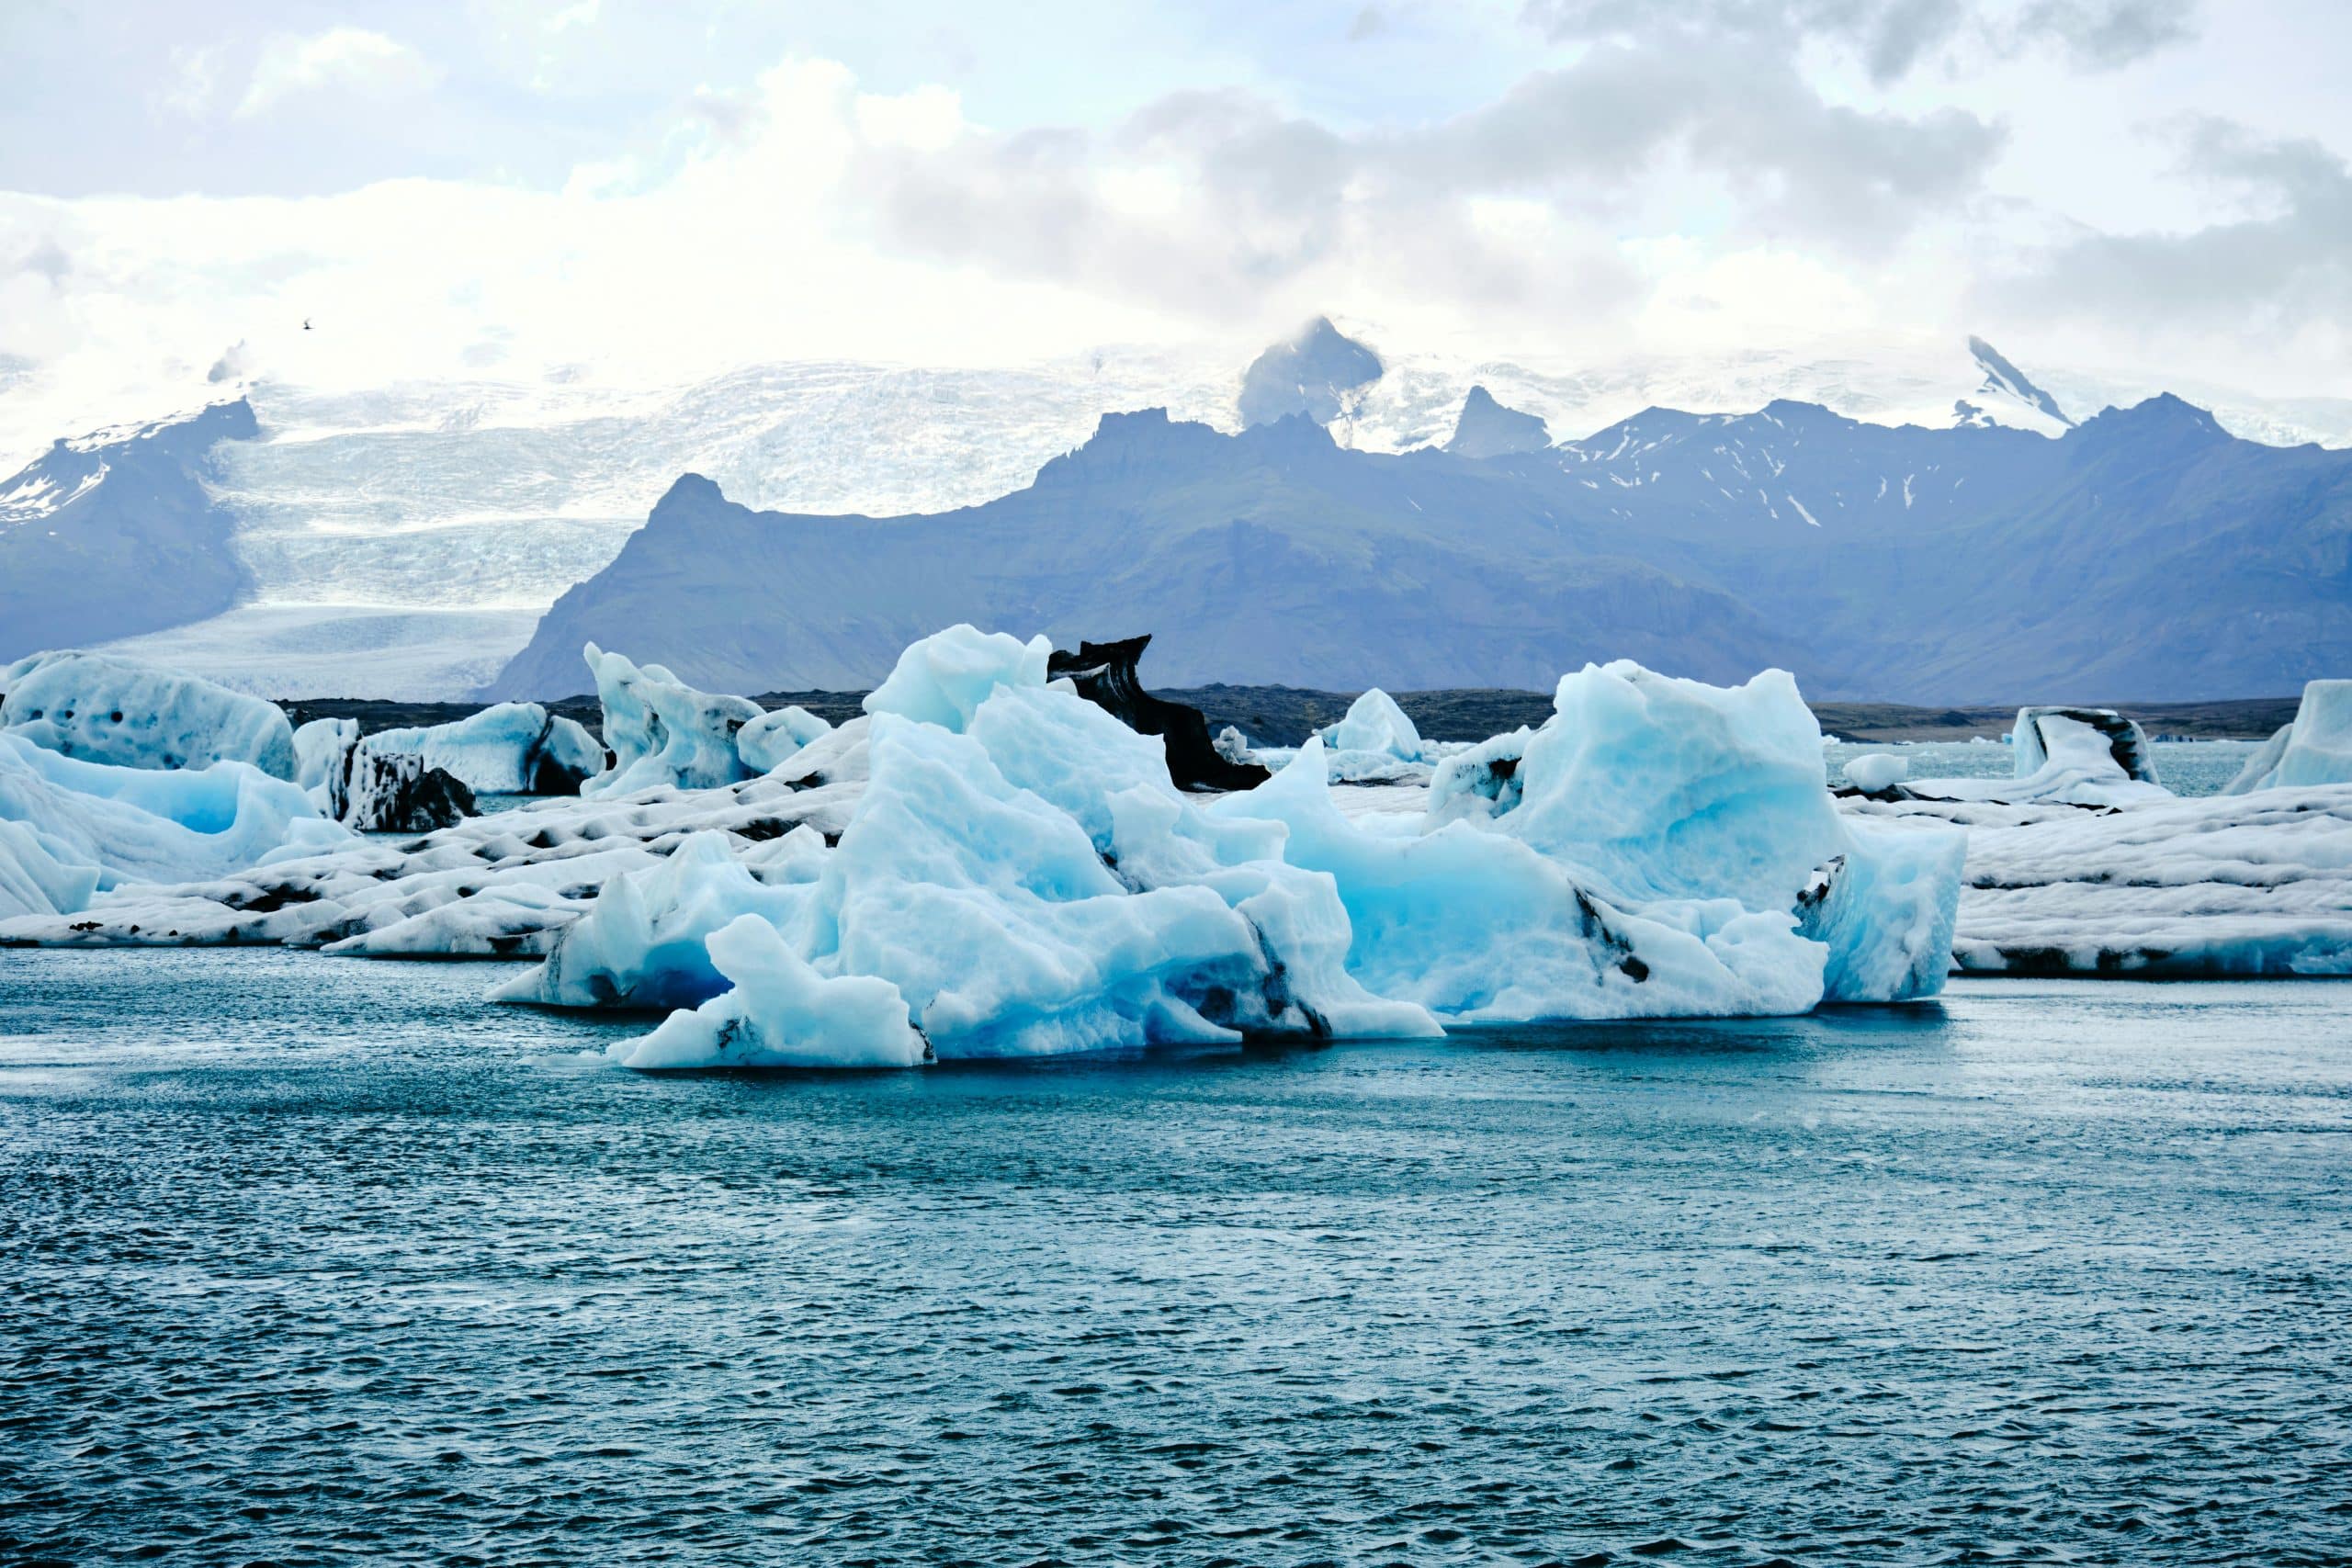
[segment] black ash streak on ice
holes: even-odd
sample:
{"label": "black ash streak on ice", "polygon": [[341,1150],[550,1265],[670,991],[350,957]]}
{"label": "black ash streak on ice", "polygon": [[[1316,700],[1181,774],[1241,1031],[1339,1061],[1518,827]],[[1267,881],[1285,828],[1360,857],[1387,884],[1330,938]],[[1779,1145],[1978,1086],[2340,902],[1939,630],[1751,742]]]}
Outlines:
{"label": "black ash streak on ice", "polygon": [[1944,1004],[1762,1021],[1495,1031],[1440,1043],[984,1065],[879,1075],[645,1077],[564,1059],[642,1027],[479,1005],[490,968],[334,964],[293,953],[0,952],[0,1240],[10,1292],[0,1339],[0,1558],[112,1559],[153,1545],[170,1562],[624,1562],[678,1556],[818,1562],[1311,1562],[1690,1560],[1730,1562],[2338,1561],[2352,1532],[2351,992],[2335,986],[1956,985]]}

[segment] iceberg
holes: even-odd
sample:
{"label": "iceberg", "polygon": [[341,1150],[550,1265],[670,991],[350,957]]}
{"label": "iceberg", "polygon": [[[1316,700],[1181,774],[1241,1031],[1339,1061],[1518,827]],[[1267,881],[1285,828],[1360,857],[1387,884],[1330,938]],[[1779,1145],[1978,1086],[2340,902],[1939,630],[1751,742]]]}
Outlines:
{"label": "iceberg", "polygon": [[1411,998],[1455,1021],[1799,1012],[1826,1001],[1893,1001],[1931,995],[1941,986],[1965,840],[1949,831],[1926,843],[1852,831],[1828,795],[1818,728],[1786,673],[1770,671],[1738,689],[1673,679],[1623,661],[1564,677],[1552,716],[1540,729],[1500,737],[1446,760],[1418,835],[1377,834],[1349,821],[1332,804],[1315,741],[1269,786],[1217,803],[1220,813],[1269,815],[1289,827],[1289,860],[1333,874],[1354,928],[1349,967],[1377,994]]}
{"label": "iceberg", "polygon": [[1330,781],[1364,784],[1417,783],[1429,776],[1430,767],[1462,749],[1459,745],[1425,742],[1411,720],[1387,694],[1376,688],[1359,694],[1342,718],[1320,732],[1326,750],[1325,770]]}
{"label": "iceberg", "polygon": [[2011,735],[2014,776],[2011,780],[1958,779],[1917,780],[1902,787],[1913,798],[2023,805],[2043,803],[2092,807],[2112,807],[2174,798],[2156,780],[2145,738],[2137,723],[2104,709],[2028,707],[2020,709]]}
{"label": "iceberg", "polygon": [[0,918],[30,915],[74,914],[85,908],[96,890],[102,873],[95,863],[79,863],[59,858],[43,836],[23,822],[0,818]]}
{"label": "iceberg", "polygon": [[461,720],[433,726],[386,729],[365,738],[365,747],[379,753],[412,753],[421,758],[425,769],[442,771],[473,792],[560,795],[578,795],[582,784],[605,771],[605,751],[585,728],[535,703],[506,702],[489,706]]}
{"label": "iceberg", "polygon": [[[492,999],[572,1008],[611,1007],[668,1010],[695,1007],[725,992],[729,983],[705,945],[708,936],[741,919],[755,916],[784,921],[799,902],[792,894],[768,886],[732,853],[726,834],[706,829],[690,834],[662,861],[645,870],[612,877],[590,910],[568,929],[546,963],[492,991]],[[822,839],[806,828],[797,828],[780,843],[821,852]]]}
{"label": "iceberg", "polygon": [[1868,753],[1847,760],[1843,771],[1849,784],[1865,793],[1875,794],[1886,791],[1909,777],[1909,760],[1888,753]]}
{"label": "iceberg", "polygon": [[737,751],[745,767],[755,775],[770,773],[833,728],[826,720],[795,705],[763,714],[745,724],[736,736]]}
{"label": "iceberg", "polygon": [[604,796],[632,794],[661,786],[686,789],[714,787],[751,776],[737,749],[737,734],[763,712],[744,697],[707,694],[690,688],[661,664],[639,667],[619,653],[606,653],[592,641],[582,650],[602,705],[605,744],[615,757],[611,767],[581,784],[581,795]]}
{"label": "iceberg", "polygon": [[[11,731],[0,731],[0,818],[25,829],[10,838],[20,844],[27,834],[60,867],[96,868],[96,886],[106,890],[130,882],[163,883],[215,875],[252,866],[289,851],[325,849],[348,840],[346,829],[322,818],[301,788],[242,761],[220,761],[205,768],[164,772],[69,758]],[[17,853],[18,874],[55,888],[57,874]]]}
{"label": "iceberg", "polygon": [[1374,688],[1359,694],[1341,719],[1322,733],[1325,745],[1333,752],[1364,751],[1384,753],[1403,761],[1422,761],[1422,740],[1411,719],[1385,692]]}
{"label": "iceberg", "polygon": [[2233,795],[2272,788],[2352,784],[2352,680],[2314,680],[2306,684],[2294,720],[2279,728],[2222,793]]}
{"label": "iceberg", "polygon": [[890,980],[860,975],[820,976],[797,954],[775,927],[748,913],[708,936],[710,962],[734,987],[692,1010],[676,1011],[650,1034],[610,1052],[623,1066],[640,1070],[713,1066],[907,1067],[931,1060],[931,1050],[911,1022],[907,1001]]}
{"label": "iceberg", "polygon": [[1001,687],[1044,688],[1048,681],[1053,651],[1050,640],[1040,635],[1024,643],[1006,633],[983,633],[968,624],[959,624],[908,647],[884,682],[862,701],[867,715],[895,715],[961,733],[985,700]]}
{"label": "iceberg", "polygon": [[193,676],[177,674],[115,655],[66,650],[28,656],[0,671],[0,726],[63,756],[115,766],[152,770],[201,768],[223,760],[248,764],[276,778],[291,781],[298,772],[292,726],[277,705]]}

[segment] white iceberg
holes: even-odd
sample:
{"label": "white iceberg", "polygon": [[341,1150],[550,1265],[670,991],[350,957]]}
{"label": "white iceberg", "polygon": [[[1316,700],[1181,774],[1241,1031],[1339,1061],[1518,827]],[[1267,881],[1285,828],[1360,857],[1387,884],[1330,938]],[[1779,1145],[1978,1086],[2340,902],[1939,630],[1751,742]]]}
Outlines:
{"label": "white iceberg", "polygon": [[1357,751],[1384,753],[1400,761],[1417,762],[1423,760],[1423,741],[1411,719],[1387,694],[1376,687],[1359,694],[1342,718],[1321,733],[1328,750],[1336,753]]}
{"label": "white iceberg", "polygon": [[2145,739],[2137,724],[2109,710],[2021,708],[2012,733],[2013,779],[1922,779],[1905,784],[1904,791],[1913,798],[2014,805],[2051,804],[2091,807],[2110,807],[2154,803],[2175,798],[2155,780]]}
{"label": "white iceberg", "polygon": [[1374,687],[1357,697],[1342,718],[1319,733],[1326,751],[1324,772],[1332,783],[1374,784],[1417,783],[1429,776],[1430,767],[1463,749],[1459,744],[1427,742],[1399,705],[1385,692]]}
{"label": "white iceberg", "polygon": [[224,760],[249,764],[276,778],[292,781],[298,769],[291,725],[277,705],[196,677],[174,673],[115,655],[66,650],[28,656],[0,671],[0,727],[61,755],[108,765],[150,770],[201,768]]}
{"label": "white iceberg", "polygon": [[582,649],[602,705],[604,742],[615,756],[612,767],[581,785],[582,795],[604,796],[631,794],[660,786],[687,789],[712,787],[752,776],[737,750],[736,733],[763,715],[757,705],[743,697],[702,693],[687,686],[662,664],[639,666],[621,654],[605,652],[592,642]]}
{"label": "white iceberg", "polygon": [[[95,863],[81,863],[61,859],[43,837],[26,823],[0,818],[0,919],[17,916],[74,914],[86,908],[98,885],[102,873]],[[0,780],[0,791],[7,786]]]}
{"label": "white iceberg", "polygon": [[18,823],[62,866],[97,868],[97,886],[108,889],[127,882],[164,883],[212,876],[253,866],[277,853],[332,847],[348,840],[346,829],[322,818],[301,788],[238,761],[169,772],[118,766],[63,756],[7,730],[0,733],[0,819]]}
{"label": "white iceberg", "polygon": [[693,1010],[675,1012],[650,1035],[613,1049],[610,1055],[624,1066],[642,1070],[684,1067],[739,1066],[907,1067],[920,1065],[932,1055],[898,987],[888,980],[863,975],[821,976],[803,960],[776,928],[748,913],[710,934],[707,942],[711,962],[734,987]]}
{"label": "white iceberg", "polygon": [[748,771],[757,775],[770,773],[832,729],[828,721],[794,705],[765,713],[745,724],[736,736],[738,754]]}
{"label": "white iceberg", "polygon": [[1878,752],[1860,755],[1848,760],[1843,770],[1847,781],[1854,787],[1868,793],[1882,792],[1909,778],[1910,764],[1907,759],[1889,753]]}
{"label": "white iceberg", "polygon": [[571,795],[605,768],[605,751],[585,728],[535,703],[506,702],[489,706],[463,719],[435,726],[390,728],[367,737],[362,744],[377,752],[417,754],[426,768],[442,770],[475,792]]}
{"label": "white iceberg", "polygon": [[968,624],[960,624],[912,644],[901,653],[889,676],[863,700],[863,709],[869,715],[892,714],[960,732],[987,698],[1001,687],[1045,687],[1053,649],[1050,639],[1041,635],[1024,643],[1008,634],[981,632]]}
{"label": "white iceberg", "polygon": [[2277,730],[2222,793],[2233,795],[2273,788],[2352,784],[2352,680],[2316,680],[2307,682],[2294,719]]}

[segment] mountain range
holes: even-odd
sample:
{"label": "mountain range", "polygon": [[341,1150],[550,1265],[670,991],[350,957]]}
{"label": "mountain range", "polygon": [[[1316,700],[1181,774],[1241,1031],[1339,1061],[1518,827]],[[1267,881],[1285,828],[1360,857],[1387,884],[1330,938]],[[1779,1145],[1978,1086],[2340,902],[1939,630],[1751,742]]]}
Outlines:
{"label": "mountain range", "polygon": [[[1094,638],[1153,630],[1153,681],[1265,680],[1332,685],[1545,684],[1561,667],[1616,654],[1725,680],[1770,662],[1795,669],[1816,694],[1949,701],[2273,694],[2343,667],[2342,453],[2265,444],[2301,432],[2352,436],[2346,410],[2226,397],[2213,417],[2164,396],[2081,421],[2097,381],[2028,373],[1980,339],[1950,355],[1804,360],[1766,354],[1545,375],[1513,363],[1384,353],[1320,321],[1236,373],[1185,355],[1120,351],[1018,371],[896,371],[853,366],[757,367],[674,393],[424,388],[329,395],[271,383],[188,418],[58,444],[0,490],[0,646],[105,642],[271,694],[561,694],[582,685],[576,648],[587,634],[735,689],[869,684],[907,638],[959,617]],[[1643,410],[1555,446],[1611,401]],[[1089,412],[1155,402],[1164,414]]]}
{"label": "mountain range", "polygon": [[1736,417],[1651,410],[1577,443],[1476,458],[1432,448],[1395,455],[1347,450],[1304,413],[1229,434],[1155,411],[1104,417],[1093,437],[1013,493],[973,508],[887,518],[752,512],[696,475],[678,480],[611,565],[562,595],[485,695],[555,695],[578,686],[577,649],[589,639],[644,648],[695,682],[725,690],[865,686],[916,636],[957,620],[1076,638],[1153,632],[1152,680],[1168,684],[1272,681],[1335,687],[1541,686],[1588,660],[1621,657],[1720,682],[1770,665],[1792,669],[1815,695],[1949,703],[2041,695],[2243,696],[2292,690],[2310,677],[2352,667],[2352,453],[2244,442],[2183,400],[2165,395],[2047,436],[2001,426],[1885,427],[1787,400]]}

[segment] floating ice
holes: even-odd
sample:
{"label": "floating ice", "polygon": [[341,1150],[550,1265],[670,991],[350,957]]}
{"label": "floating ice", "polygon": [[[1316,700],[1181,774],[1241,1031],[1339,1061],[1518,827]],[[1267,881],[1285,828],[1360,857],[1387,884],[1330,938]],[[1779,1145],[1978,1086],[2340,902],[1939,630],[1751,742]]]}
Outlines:
{"label": "floating ice", "polygon": [[773,925],[747,913],[709,935],[707,941],[710,962],[734,987],[692,1010],[676,1011],[649,1036],[613,1049],[612,1055],[625,1066],[639,1069],[722,1066],[900,1067],[919,1066],[932,1054],[912,1024],[907,1001],[890,980],[862,975],[820,976]]}
{"label": "floating ice", "polygon": [[465,718],[438,726],[390,728],[365,738],[366,748],[382,753],[412,753],[421,757],[425,768],[442,770],[475,792],[572,795],[605,769],[605,748],[578,722],[550,713],[539,704],[506,702],[487,707]]}
{"label": "floating ice", "polygon": [[1730,691],[1660,676],[1626,662],[1587,669],[1560,682],[1554,717],[1540,729],[1497,738],[1444,763],[1419,835],[1401,837],[1351,823],[1331,802],[1315,741],[1272,784],[1217,804],[1220,814],[1270,816],[1289,827],[1288,859],[1334,874],[1354,927],[1349,967],[1376,993],[1418,1000],[1446,1018],[1478,1020],[1804,1011],[1823,1000],[1893,1000],[1930,994],[1941,984],[1938,931],[1948,939],[1962,843],[1955,834],[1927,846],[1860,837],[1845,827],[1829,800],[1816,725],[1786,675],[1773,671]]}
{"label": "floating ice", "polygon": [[98,886],[108,889],[125,882],[174,882],[215,875],[254,865],[288,850],[322,850],[347,840],[345,829],[321,818],[304,791],[242,761],[219,761],[202,769],[165,772],[87,761],[37,746],[14,731],[0,731],[0,818],[22,825],[59,865],[98,868]]}
{"label": "floating ice", "polygon": [[1934,779],[1915,781],[1903,787],[1914,798],[2018,804],[2046,803],[2086,807],[2116,807],[2152,803],[2174,798],[2154,778],[2140,726],[2108,710],[2021,708],[2012,733],[2014,779]]}
{"label": "floating ice", "polygon": [[167,671],[115,655],[67,650],[31,655],[0,671],[0,724],[49,750],[90,761],[146,770],[199,768],[221,760],[248,763],[275,777],[290,781],[297,775],[292,727],[277,705],[194,677]]}
{"label": "floating ice", "polygon": [[[77,863],[60,859],[41,835],[25,823],[0,818],[0,919],[16,916],[73,914],[85,908],[97,886],[102,873],[95,863]],[[0,792],[6,791],[5,774],[0,773]]]}
{"label": "floating ice", "polygon": [[736,736],[737,752],[747,769],[754,774],[769,773],[833,728],[827,721],[794,705],[764,714],[744,725]]}
{"label": "floating ice", "polygon": [[1045,687],[1053,650],[1050,639],[1039,635],[1025,643],[1005,633],[982,633],[969,624],[960,624],[911,645],[900,656],[888,678],[863,700],[868,715],[894,714],[960,732],[981,702],[1001,686]]}
{"label": "floating ice", "polygon": [[1910,773],[1908,759],[1888,753],[1869,753],[1849,759],[1843,767],[1846,780],[1856,788],[1870,793],[1881,792],[1906,779]]}
{"label": "floating ice", "polygon": [[2276,732],[2222,792],[2232,795],[2269,788],[2352,784],[2352,680],[2318,680],[2307,682],[2294,719]]}
{"label": "floating ice", "polygon": [[[688,837],[660,863],[610,879],[590,911],[569,929],[547,963],[492,992],[494,999],[570,1007],[691,1008],[723,992],[728,985],[704,944],[707,936],[748,914],[785,919],[801,902],[790,893],[767,886],[733,854],[725,834],[702,830]],[[781,842],[808,851],[811,874],[823,840],[807,828],[797,828]]]}
{"label": "floating ice", "polygon": [[581,785],[582,795],[603,796],[630,794],[659,786],[705,789],[751,776],[735,745],[738,732],[763,715],[758,705],[744,697],[707,694],[690,688],[661,664],[639,667],[620,653],[605,653],[591,641],[582,650],[602,705],[605,745],[614,753],[614,766]]}
{"label": "floating ice", "polygon": [[2247,795],[2182,799],[2167,795],[2119,809],[2086,810],[2062,805],[1849,800],[1847,810],[1898,831],[1926,821],[1968,823],[1968,865],[1952,942],[1953,962],[1964,972],[2004,974],[2199,977],[2352,974],[2352,786],[2267,788]]}
{"label": "floating ice", "polygon": [[1423,761],[1421,738],[1412,721],[1386,693],[1375,687],[1359,695],[1340,720],[1323,732],[1325,746],[1332,752],[1360,751],[1381,752],[1408,762]]}

